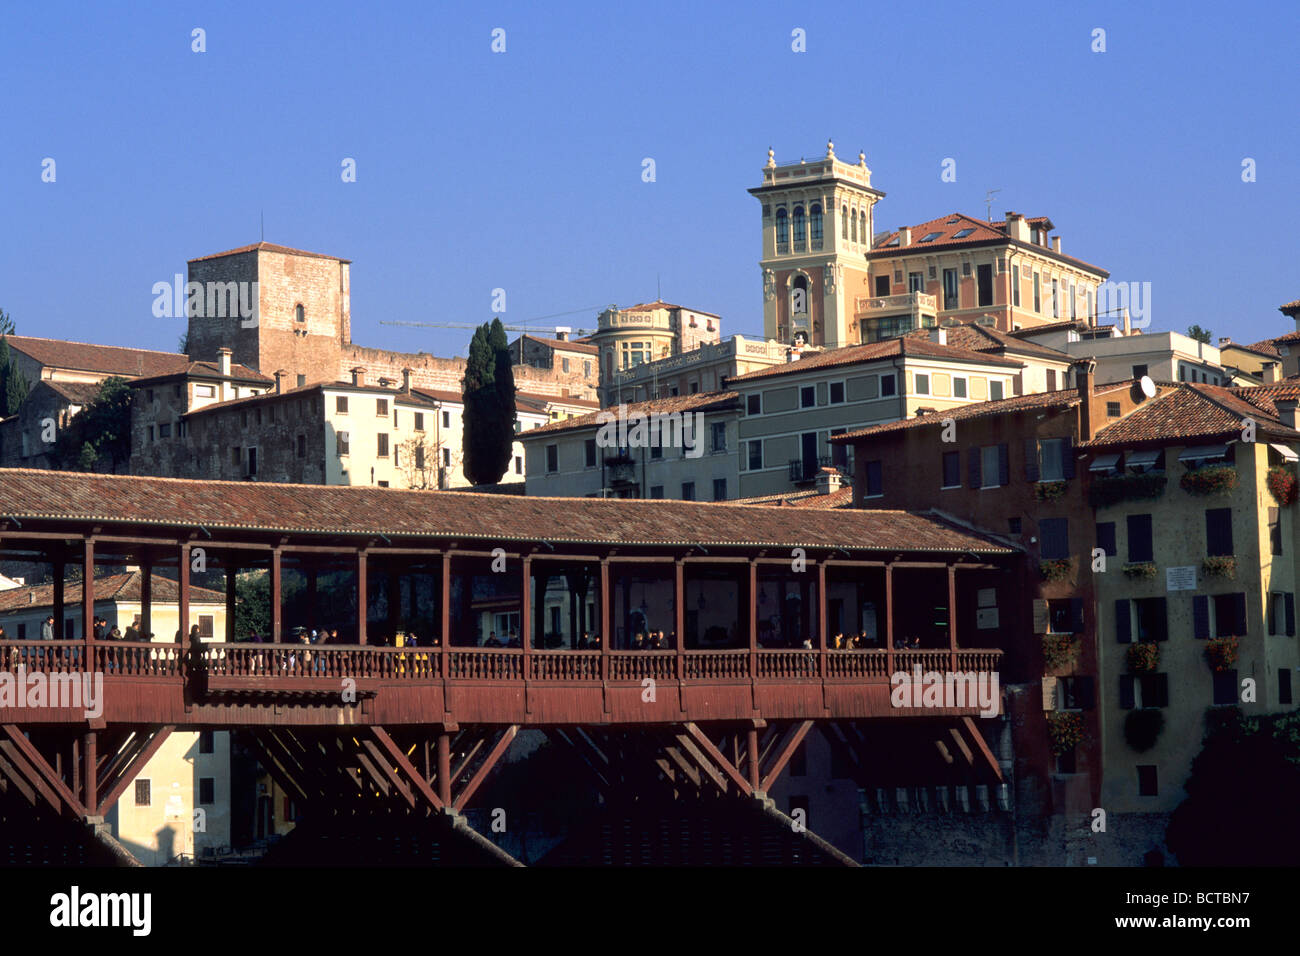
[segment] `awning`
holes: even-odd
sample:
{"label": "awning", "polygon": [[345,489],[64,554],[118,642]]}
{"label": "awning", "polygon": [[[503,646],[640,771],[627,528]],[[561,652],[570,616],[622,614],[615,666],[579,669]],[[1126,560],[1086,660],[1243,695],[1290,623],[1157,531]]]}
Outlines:
{"label": "awning", "polygon": [[1280,454],[1285,461],[1295,461],[1300,460],[1300,455],[1295,451],[1287,446],[1278,444],[1271,444],[1271,447]]}
{"label": "awning", "polygon": [[1089,468],[1089,472],[1105,472],[1114,470],[1117,466],[1120,456],[1120,454],[1106,454],[1098,456],[1092,463]]}
{"label": "awning", "polygon": [[1179,456],[1179,461],[1195,461],[1227,457],[1227,444],[1218,445],[1194,446],[1186,448]]}
{"label": "awning", "polygon": [[1149,467],[1155,464],[1159,459],[1162,453],[1162,449],[1147,449],[1127,453],[1126,461],[1128,467]]}

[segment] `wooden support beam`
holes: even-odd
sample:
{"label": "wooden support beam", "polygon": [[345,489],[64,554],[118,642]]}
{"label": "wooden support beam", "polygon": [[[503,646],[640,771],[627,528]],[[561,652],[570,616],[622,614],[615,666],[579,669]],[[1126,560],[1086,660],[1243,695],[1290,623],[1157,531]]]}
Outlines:
{"label": "wooden support beam", "polygon": [[[31,781],[38,785],[38,789],[50,789],[78,818],[83,819],[89,814],[77,796],[72,793],[62,779],[55,773],[49,764],[23,732],[22,728],[15,724],[5,724],[2,729],[6,739],[4,743],[12,747],[8,754],[10,760],[26,773],[30,772],[36,775]],[[27,769],[22,766],[25,762]]]}
{"label": "wooden support beam", "polygon": [[176,640],[184,646],[188,647],[190,627],[190,544],[186,542],[179,545],[178,599],[179,615],[178,619],[179,636]]}
{"label": "wooden support beam", "polygon": [[83,575],[82,624],[86,655],[85,667],[88,673],[94,671],[93,659],[94,623],[94,595],[95,591],[94,580],[95,552],[94,538],[88,535],[83,541],[82,571]]}
{"label": "wooden support beam", "polygon": [[282,641],[283,620],[282,581],[282,553],[279,547],[272,549],[270,564],[269,596],[270,600],[272,643],[278,643]]}
{"label": "wooden support beam", "polygon": [[723,773],[735,783],[743,795],[747,796],[752,795],[753,788],[750,783],[739,771],[735,763],[724,756],[695,722],[688,722],[683,725],[687,737],[701,751],[720,768]]}
{"label": "wooden support beam", "polygon": [[367,552],[364,548],[357,551],[356,571],[357,575],[357,591],[358,595],[356,629],[357,627],[357,644],[362,645],[367,645],[367,633],[366,635],[368,594],[367,583]]}
{"label": "wooden support beam", "polygon": [[950,654],[949,669],[950,673],[955,673],[957,669],[957,617],[956,594],[956,574],[954,565],[948,565],[947,570],[949,650]]}
{"label": "wooden support beam", "polygon": [[306,807],[310,801],[305,788],[295,780],[292,774],[282,762],[278,756],[274,755],[255,731],[247,739],[248,744],[258,762],[267,772],[281,789]]}
{"label": "wooden support beam", "polygon": [[100,791],[97,796],[95,815],[101,815],[114,805],[124,791],[152,758],[175,729],[175,725],[165,725],[155,730],[149,738],[142,740],[140,746],[119,773],[110,778],[106,777]]}
{"label": "wooden support beam", "polygon": [[767,773],[763,776],[759,789],[766,794],[771,788],[785,768],[814,725],[814,721],[806,720],[793,726],[786,735],[780,749],[775,758],[768,766]]}
{"label": "wooden support beam", "polygon": [[895,645],[894,640],[893,585],[893,564],[887,564],[884,569],[885,577],[885,610],[886,632],[886,676],[892,678],[895,671],[894,654]]}
{"label": "wooden support beam", "polygon": [[499,740],[489,753],[480,767],[455,800],[454,807],[457,811],[461,811],[474,794],[488,774],[495,766],[518,732],[518,725],[512,724],[503,731]]}
{"label": "wooden support beam", "polygon": [[1001,766],[989,747],[984,737],[975,724],[973,718],[968,716],[961,718],[963,725],[974,742],[977,748],[991,769],[999,783],[1004,782]]}
{"label": "wooden support beam", "polygon": [[238,568],[228,563],[225,569],[225,639],[227,643],[233,643],[236,638],[235,626],[237,599],[237,584]]}
{"label": "wooden support beam", "polygon": [[956,727],[949,727],[949,734],[957,749],[961,754],[968,766],[972,766],[974,762],[973,754],[970,748],[965,742],[961,733]]}
{"label": "wooden support beam", "polygon": [[[375,741],[415,787],[434,810],[442,810],[447,806],[446,802],[431,788],[428,781],[416,769],[382,726],[375,726],[370,729]],[[440,789],[443,783],[439,780]]]}
{"label": "wooden support beam", "polygon": [[438,786],[438,797],[444,807],[450,804],[452,799],[451,792],[450,755],[450,735],[444,731],[438,734],[437,741],[437,762],[436,779]]}
{"label": "wooden support beam", "polygon": [[65,604],[65,563],[62,556],[53,561],[53,602],[54,632],[53,636],[55,640],[63,640],[65,635],[64,626]]}

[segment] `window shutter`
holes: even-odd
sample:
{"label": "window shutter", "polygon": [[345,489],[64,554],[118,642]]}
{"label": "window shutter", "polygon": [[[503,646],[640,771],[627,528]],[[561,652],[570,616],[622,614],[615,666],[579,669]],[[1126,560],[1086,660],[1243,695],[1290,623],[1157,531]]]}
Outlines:
{"label": "window shutter", "polygon": [[1285,593],[1285,624],[1286,628],[1285,632],[1287,636],[1295,636],[1294,593]]}
{"label": "window shutter", "polygon": [[1008,445],[1004,443],[998,445],[998,458],[999,478],[998,482],[1000,486],[1005,486],[1009,484],[1009,460]]}
{"label": "window shutter", "polygon": [[978,447],[972,447],[969,451],[968,468],[968,487],[972,489],[977,489],[981,487],[981,449]]}
{"label": "window shutter", "polygon": [[1130,710],[1135,708],[1134,677],[1131,675],[1121,675],[1119,679],[1119,689],[1120,705],[1121,709]]}
{"label": "window shutter", "polygon": [[1046,600],[1042,599],[1034,599],[1032,608],[1034,633],[1039,634],[1043,634],[1047,633],[1049,624],[1048,615],[1048,604]]}
{"label": "window shutter", "polygon": [[1156,599],[1160,603],[1159,620],[1156,641],[1163,641],[1168,639],[1168,610],[1166,597],[1161,597]]}
{"label": "window shutter", "polygon": [[1209,635],[1209,601],[1208,596],[1202,595],[1193,596],[1193,613],[1194,637],[1198,639],[1207,639]]}
{"label": "window shutter", "polygon": [[1072,626],[1074,633],[1082,633],[1084,630],[1083,598],[1070,598]]}
{"label": "window shutter", "polygon": [[1092,710],[1095,706],[1095,683],[1093,677],[1075,677],[1075,702],[1077,707],[1082,710]]}
{"label": "window shutter", "polygon": [[1118,643],[1132,643],[1132,634],[1130,608],[1130,603],[1128,599],[1116,599],[1115,606],[1116,639]]}
{"label": "window shutter", "polygon": [[1026,481],[1031,482],[1037,482],[1039,475],[1037,441],[1033,438],[1025,438],[1024,443],[1025,467],[1025,473]]}
{"label": "window shutter", "polygon": [[1071,438],[1068,436],[1063,440],[1062,457],[1062,472],[1064,479],[1069,480],[1075,478],[1075,464]]}
{"label": "window shutter", "polygon": [[1246,594],[1242,592],[1234,594],[1235,624],[1234,634],[1241,637],[1245,637],[1247,633],[1246,602]]}
{"label": "window shutter", "polygon": [[1155,699],[1154,704],[1147,704],[1147,706],[1168,707],[1169,703],[1168,680],[1168,674],[1156,674],[1152,675],[1153,681],[1153,695]]}

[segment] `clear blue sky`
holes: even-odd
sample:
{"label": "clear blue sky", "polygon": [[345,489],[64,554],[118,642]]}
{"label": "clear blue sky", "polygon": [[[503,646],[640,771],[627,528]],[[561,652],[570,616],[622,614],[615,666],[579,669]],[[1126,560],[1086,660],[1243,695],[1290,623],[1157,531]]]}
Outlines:
{"label": "clear blue sky", "polygon": [[[1290,330],[1276,306],[1300,297],[1300,126],[1297,122],[1299,4],[1277,3],[1034,5],[1020,3],[764,4],[362,4],[23,4],[0,8],[0,302],[22,333],[173,350],[184,320],[153,318],[151,285],[184,271],[186,259],[256,241],[263,210],[266,240],[352,259],[353,340],[370,345],[462,355],[469,333],[379,326],[380,320],[478,322],[490,317],[491,289],[507,289],[507,323],[577,309],[582,313],[535,323],[591,328],[598,307],[653,299],[659,275],[664,298],[724,315],[724,332],[761,332],[759,205],[745,190],[757,184],[769,144],[782,162],[821,155],[829,135],[842,157],[864,150],[884,199],[876,209],[880,230],[957,211],[983,215],[985,190],[1000,188],[992,211],[1051,216],[1068,252],[1109,269],[1116,280],[1152,282],[1154,330],[1198,324],[1243,342]],[[957,183],[940,182],[943,158],[957,159]],[[356,158],[357,183],[341,182],[342,158]],[[1241,182],[1242,158],[1256,159],[1258,182]],[[43,158],[57,160],[57,183],[41,183]],[[207,52],[191,53],[192,28],[206,29]],[[507,52],[491,53],[491,30],[505,28]],[[641,182],[642,158],[656,159],[657,182]],[[792,29],[806,30],[807,53],[791,52]],[[1107,53],[1090,51],[1095,27],[1106,29]]]}

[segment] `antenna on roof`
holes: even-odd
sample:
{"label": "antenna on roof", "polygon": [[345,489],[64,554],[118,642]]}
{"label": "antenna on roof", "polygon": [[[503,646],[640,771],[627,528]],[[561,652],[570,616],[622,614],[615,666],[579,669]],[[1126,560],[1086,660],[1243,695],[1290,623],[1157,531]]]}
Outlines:
{"label": "antenna on roof", "polygon": [[986,192],[986,219],[991,220],[991,213],[992,197],[996,194],[1001,192],[1001,189],[991,189]]}
{"label": "antenna on roof", "polygon": [[656,301],[662,301],[661,286],[660,275],[661,274],[657,273],[656,278],[657,286],[657,290]]}
{"label": "antenna on roof", "polygon": [[264,241],[264,210],[260,210],[260,241]]}

